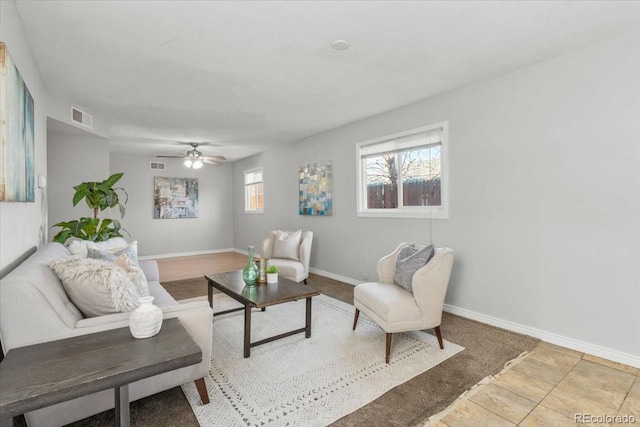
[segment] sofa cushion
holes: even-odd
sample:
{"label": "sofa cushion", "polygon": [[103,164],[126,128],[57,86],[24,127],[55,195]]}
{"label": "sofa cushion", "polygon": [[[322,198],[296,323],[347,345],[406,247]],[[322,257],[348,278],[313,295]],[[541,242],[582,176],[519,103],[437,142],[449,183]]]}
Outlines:
{"label": "sofa cushion", "polygon": [[409,330],[413,328],[420,328],[423,316],[419,308],[413,295],[402,288],[393,284],[373,282],[358,285],[354,289],[354,305],[364,311],[367,315],[376,317],[372,320],[376,320],[386,332],[396,332],[402,330]]}
{"label": "sofa cushion", "polygon": [[401,248],[397,256],[394,275],[393,282],[410,292],[413,292],[412,285],[412,280],[413,276],[417,270],[427,264],[434,254],[434,246],[430,245],[419,248],[409,245],[407,245]]}
{"label": "sofa cushion", "polygon": [[120,312],[130,312],[138,306],[138,299],[143,296],[139,289],[131,280],[123,269],[109,261],[78,257],[73,257],[53,261],[50,266],[56,275],[62,282],[67,294],[71,300],[86,317],[91,317]]}
{"label": "sofa cushion", "polygon": [[275,237],[273,249],[273,258],[293,259],[294,260],[299,261],[299,248],[301,239],[302,231],[300,230],[293,232],[287,232],[279,230],[278,231]]}
{"label": "sofa cushion", "polygon": [[306,277],[304,266],[300,262],[288,259],[270,259],[268,262],[269,265],[273,265],[278,267],[280,276],[281,276],[294,281],[299,282]]}

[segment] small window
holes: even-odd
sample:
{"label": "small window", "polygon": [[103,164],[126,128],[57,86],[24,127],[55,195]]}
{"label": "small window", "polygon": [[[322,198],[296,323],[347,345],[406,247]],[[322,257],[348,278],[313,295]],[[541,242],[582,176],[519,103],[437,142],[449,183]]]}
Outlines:
{"label": "small window", "polygon": [[357,144],[358,192],[358,216],[383,216],[416,218],[448,218],[447,168],[447,123],[444,122]]}
{"label": "small window", "polygon": [[264,211],[263,188],[263,171],[261,167],[257,169],[249,170],[244,172],[245,186],[245,212],[252,213],[261,213]]}

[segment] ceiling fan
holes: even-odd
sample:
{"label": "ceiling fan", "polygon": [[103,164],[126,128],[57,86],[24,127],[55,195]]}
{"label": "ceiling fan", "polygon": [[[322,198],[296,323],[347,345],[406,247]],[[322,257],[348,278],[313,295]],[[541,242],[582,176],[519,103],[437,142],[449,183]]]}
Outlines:
{"label": "ceiling fan", "polygon": [[207,143],[192,143],[194,142],[188,144],[193,148],[182,155],[160,155],[155,157],[164,158],[179,158],[184,159],[183,164],[188,168],[198,169],[203,166],[204,163],[219,166],[224,165],[219,161],[227,159],[223,156],[205,156],[197,149],[199,145],[207,145]]}

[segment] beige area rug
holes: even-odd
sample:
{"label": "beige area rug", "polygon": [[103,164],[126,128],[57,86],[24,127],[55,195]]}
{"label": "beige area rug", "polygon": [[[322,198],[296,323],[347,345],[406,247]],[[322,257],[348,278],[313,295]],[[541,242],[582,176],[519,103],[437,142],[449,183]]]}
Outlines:
{"label": "beige area rug", "polygon": [[[214,321],[212,359],[210,377],[205,378],[211,402],[202,406],[193,382],[181,386],[201,426],[325,426],[367,404],[393,388],[426,371],[463,350],[461,346],[445,341],[445,349],[441,351],[434,336],[422,332],[394,334],[391,363],[384,363],[385,333],[365,316],[361,316],[356,331],[352,331],[353,309],[350,305],[324,295],[313,298],[312,323],[312,338],[306,339],[300,334],[253,348],[249,359],[242,358],[243,330],[243,312],[238,312],[216,317]],[[305,301],[304,300],[270,307],[264,312],[257,310],[252,314],[252,341],[258,340],[304,326]],[[237,306],[237,302],[222,294],[215,294],[213,310],[218,311]]]}

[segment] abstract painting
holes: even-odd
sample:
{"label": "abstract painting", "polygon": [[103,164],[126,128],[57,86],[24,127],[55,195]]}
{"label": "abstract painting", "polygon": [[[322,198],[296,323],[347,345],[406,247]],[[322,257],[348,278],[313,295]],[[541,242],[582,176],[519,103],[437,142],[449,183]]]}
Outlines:
{"label": "abstract painting", "polygon": [[34,202],[35,198],[34,146],[34,101],[18,70],[12,60],[4,43],[0,43],[0,201],[21,202]]}
{"label": "abstract painting", "polygon": [[161,219],[186,218],[198,218],[198,178],[154,177],[154,219]]}
{"label": "abstract painting", "polygon": [[330,161],[322,163],[310,164],[299,168],[299,215],[324,216],[332,215],[332,165]]}

